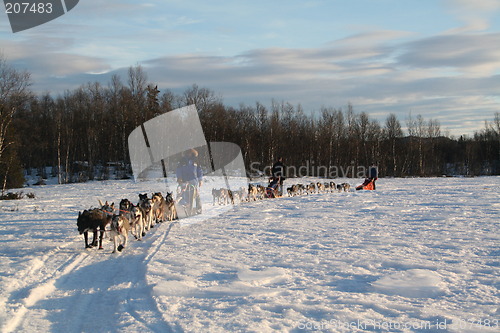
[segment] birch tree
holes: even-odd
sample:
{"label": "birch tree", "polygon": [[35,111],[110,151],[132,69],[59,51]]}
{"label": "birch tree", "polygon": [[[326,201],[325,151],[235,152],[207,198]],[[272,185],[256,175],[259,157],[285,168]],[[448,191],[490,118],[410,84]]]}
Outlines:
{"label": "birch tree", "polygon": [[11,165],[17,158],[16,150],[7,156],[7,149],[11,148],[15,150],[15,138],[11,134],[12,123],[15,113],[22,108],[28,103],[28,98],[31,94],[28,89],[30,85],[30,74],[25,71],[19,71],[8,65],[4,57],[0,53],[0,171],[3,171],[2,192],[6,189],[8,182],[8,175],[20,170],[12,170]]}

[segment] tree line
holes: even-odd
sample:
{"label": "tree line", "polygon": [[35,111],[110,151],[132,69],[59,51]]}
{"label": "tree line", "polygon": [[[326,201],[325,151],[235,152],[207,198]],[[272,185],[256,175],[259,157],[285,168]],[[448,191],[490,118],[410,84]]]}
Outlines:
{"label": "tree line", "polygon": [[84,181],[90,179],[106,179],[110,168],[115,169],[117,179],[131,177],[127,139],[132,130],[149,119],[179,107],[196,104],[207,142],[216,141],[234,142],[241,147],[247,170],[263,169],[281,156],[288,166],[309,166],[308,173],[312,176],[333,176],[322,166],[346,169],[361,166],[378,165],[380,176],[404,177],[409,176],[474,175],[500,175],[500,115],[495,113],[493,121],[485,123],[485,128],[470,137],[463,136],[456,138],[443,134],[438,121],[433,119],[426,120],[420,115],[409,115],[403,123],[393,114],[389,114],[384,122],[373,119],[365,112],[356,112],[351,104],[343,108],[322,107],[318,114],[310,114],[300,106],[274,100],[268,108],[261,103],[236,107],[224,105],[222,98],[210,89],[193,85],[179,95],[167,90],[162,93],[155,84],[148,81],[147,74],[141,66],[130,67],[126,79],[114,75],[106,85],[95,82],[86,84],[55,97],[48,93],[36,95],[29,90],[30,74],[12,69],[0,56],[0,179],[3,189],[22,186],[24,172],[36,172],[42,178],[50,176],[46,174],[48,166],[61,183]]}

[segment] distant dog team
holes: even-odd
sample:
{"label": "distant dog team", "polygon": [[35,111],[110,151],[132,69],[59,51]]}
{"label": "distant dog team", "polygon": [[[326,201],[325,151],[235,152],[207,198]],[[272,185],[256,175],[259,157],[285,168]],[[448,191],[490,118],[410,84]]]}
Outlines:
{"label": "distant dog team", "polygon": [[[226,205],[232,203],[233,205],[236,199],[240,202],[247,201],[254,201],[270,197],[266,193],[266,187],[259,184],[249,184],[248,189],[242,188],[237,191],[233,191],[223,188],[218,189],[214,188],[212,189],[213,205]],[[330,182],[319,182],[307,184],[295,184],[287,187],[286,192],[289,197],[300,195],[318,193],[341,192],[350,192],[350,184],[346,183],[337,184],[332,181]]]}

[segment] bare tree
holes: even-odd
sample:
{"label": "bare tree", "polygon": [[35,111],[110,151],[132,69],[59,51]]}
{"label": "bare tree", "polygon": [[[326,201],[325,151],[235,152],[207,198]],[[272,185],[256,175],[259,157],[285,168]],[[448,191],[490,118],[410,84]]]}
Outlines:
{"label": "bare tree", "polygon": [[389,141],[390,147],[391,155],[392,175],[394,176],[398,175],[398,171],[397,150],[396,148],[397,142],[403,136],[403,132],[401,128],[401,125],[395,114],[391,113],[386,119],[384,133],[385,139]]}
{"label": "bare tree", "polygon": [[134,67],[129,67],[128,74],[128,81],[129,87],[133,96],[143,96],[146,90],[147,82],[147,75],[144,71],[141,65],[137,65]]}
{"label": "bare tree", "polygon": [[143,70],[142,66],[138,65],[137,66],[129,68],[128,75],[128,82],[131,95],[132,102],[131,109],[132,113],[135,114],[135,123],[142,123],[147,120],[148,120],[144,111],[146,102],[146,96],[145,96],[147,85],[147,75]]}
{"label": "bare tree", "polygon": [[202,113],[210,110],[213,106],[217,104],[221,104],[222,100],[221,97],[217,96],[212,90],[205,88],[201,88],[197,85],[193,84],[190,88],[185,91],[183,97],[183,102],[184,106],[195,104],[199,112]]}
{"label": "bare tree", "polygon": [[0,53],[0,162],[2,162],[2,155],[12,142],[7,142],[7,137],[8,131],[13,119],[14,115],[24,101],[23,99],[27,96],[31,94],[28,90],[28,88],[31,84],[29,72],[23,71],[19,71],[8,65],[3,55]]}
{"label": "bare tree", "polygon": [[500,112],[496,112],[495,115],[495,117],[493,123],[493,128],[498,136],[500,136]]}
{"label": "bare tree", "polygon": [[416,122],[417,126],[418,147],[419,171],[421,176],[423,176],[425,171],[424,168],[424,157],[423,142],[426,132],[426,123],[422,115],[418,114]]}
{"label": "bare tree", "polygon": [[2,189],[3,192],[7,185],[7,179],[9,172],[12,173],[11,166],[14,159],[15,152],[5,159],[6,151],[9,147],[13,146],[15,142],[12,136],[9,135],[12,123],[15,113],[25,105],[28,101],[27,96],[28,98],[31,94],[28,88],[30,85],[30,74],[25,71],[19,71],[8,65],[2,54],[0,54],[0,164],[5,171]]}
{"label": "bare tree", "polygon": [[440,158],[436,148],[438,139],[441,135],[440,124],[438,120],[429,119],[427,126],[427,137],[429,141],[428,158],[428,173],[433,174],[439,174],[441,170],[440,165]]}
{"label": "bare tree", "polygon": [[[358,149],[358,154],[362,156],[361,160],[365,163],[370,163],[369,153],[368,152],[368,140],[370,120],[368,114],[365,112],[363,112],[357,116],[357,122],[356,120],[357,125],[356,127],[359,144]],[[359,161],[358,164],[359,166]]]}
{"label": "bare tree", "polygon": [[[500,165],[500,112],[496,112],[493,124],[493,128],[496,134],[497,139],[498,143],[498,155],[497,157]],[[500,166],[499,167],[500,169]]]}

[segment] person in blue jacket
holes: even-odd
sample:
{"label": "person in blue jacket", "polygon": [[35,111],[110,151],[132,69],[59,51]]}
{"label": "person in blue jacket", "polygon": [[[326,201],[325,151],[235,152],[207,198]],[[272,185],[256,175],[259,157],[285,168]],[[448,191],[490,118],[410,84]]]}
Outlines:
{"label": "person in blue jacket", "polygon": [[[181,192],[180,194],[182,197],[180,204],[186,208],[187,215],[191,215],[195,213],[200,214],[202,211],[202,206],[199,194],[199,187],[202,186],[203,178],[203,172],[201,167],[197,162],[198,152],[194,149],[190,149],[185,153],[178,166],[176,172],[177,179]],[[196,207],[193,207],[193,201],[196,201]]]}

